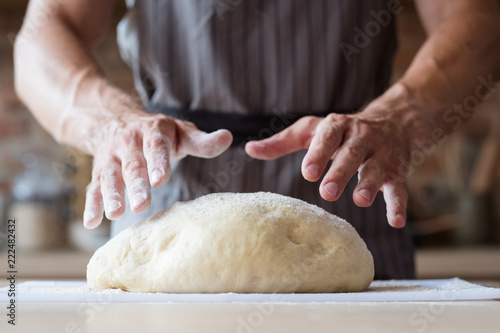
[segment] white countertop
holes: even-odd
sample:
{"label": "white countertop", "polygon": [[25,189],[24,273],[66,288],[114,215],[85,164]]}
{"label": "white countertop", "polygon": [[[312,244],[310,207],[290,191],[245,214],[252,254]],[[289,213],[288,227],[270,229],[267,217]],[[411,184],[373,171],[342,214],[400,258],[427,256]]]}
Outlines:
{"label": "white countertop", "polygon": [[0,322],[0,331],[5,332],[149,332],[201,332],[205,333],[244,332],[285,332],[289,333],[302,332],[367,332],[428,333],[497,332],[500,325],[500,302],[399,302],[377,303],[325,303],[295,304],[245,304],[241,303],[227,304],[148,304],[112,303],[108,304],[90,303],[33,303],[23,304],[19,311],[16,328],[8,327],[4,317]]}

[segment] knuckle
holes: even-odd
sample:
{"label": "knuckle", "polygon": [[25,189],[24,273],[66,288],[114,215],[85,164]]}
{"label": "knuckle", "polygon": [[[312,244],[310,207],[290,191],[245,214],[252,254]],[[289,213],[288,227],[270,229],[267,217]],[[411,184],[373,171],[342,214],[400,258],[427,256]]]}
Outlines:
{"label": "knuckle", "polygon": [[337,131],[336,133],[335,127],[337,126],[328,125],[328,126],[323,127],[323,129],[317,132],[316,135],[318,136],[317,139],[319,145],[322,145],[330,143],[335,140]]}
{"label": "knuckle", "polygon": [[348,174],[342,169],[334,169],[336,170],[331,170],[330,175],[329,174],[326,178],[329,180],[335,181],[336,182],[340,181],[345,182],[348,177]]}
{"label": "knuckle", "polygon": [[326,121],[331,122],[337,121],[338,115],[339,114],[331,113],[329,114],[325,117],[325,119]]}
{"label": "knuckle", "polygon": [[360,126],[360,137],[369,139],[368,138],[373,139],[371,138],[377,137],[377,131],[374,127],[370,125],[365,123],[361,123]]}
{"label": "knuckle", "polygon": [[141,177],[136,177],[128,182],[127,187],[128,188],[129,188],[131,193],[139,192],[143,192],[144,189],[147,188],[147,183],[145,179]]}
{"label": "knuckle", "polygon": [[305,116],[296,121],[298,122],[296,123],[303,123],[305,125],[311,125],[317,122],[319,118],[315,116]]}
{"label": "knuckle", "polygon": [[402,201],[396,201],[393,206],[393,208],[397,211],[402,211],[406,209],[406,204]]}
{"label": "knuckle", "polygon": [[386,173],[385,172],[384,168],[380,162],[376,161],[369,161],[371,162],[367,163],[363,166],[362,173],[365,177],[372,179],[378,179],[381,181],[383,181],[385,177],[382,176]]}
{"label": "knuckle", "polygon": [[328,150],[324,143],[320,143],[311,151],[310,158],[314,160],[319,160],[323,163],[325,163],[332,158],[332,156],[329,149]]}
{"label": "knuckle", "polygon": [[92,171],[92,180],[101,181],[104,177],[109,176],[112,171],[116,171],[120,167],[120,162],[118,158],[114,156],[110,157],[101,159],[96,157],[94,159],[94,165]]}
{"label": "knuckle", "polygon": [[358,161],[363,159],[364,155],[359,147],[359,145],[355,143],[351,144],[346,145],[343,149],[344,151],[344,153],[350,158],[348,159],[353,160]]}
{"label": "knuckle", "polygon": [[[304,116],[297,120],[290,128],[299,128],[304,129],[313,133],[316,131],[316,128],[323,118],[318,117],[314,116]],[[282,133],[286,131],[283,131],[279,133]]]}
{"label": "knuckle", "polygon": [[192,122],[188,121],[182,121],[183,126],[188,130],[193,131],[191,130],[196,130],[198,129],[196,125]]}
{"label": "knuckle", "polygon": [[144,125],[149,129],[147,130],[154,129],[160,129],[164,128],[168,121],[168,118],[162,115],[158,115],[152,117],[146,121],[145,121]]}
{"label": "knuckle", "polygon": [[138,131],[134,128],[130,129],[123,129],[120,134],[119,137],[122,143],[126,145],[128,145],[132,144],[138,140],[139,136],[139,135]]}
{"label": "knuckle", "polygon": [[168,141],[167,140],[166,136],[158,132],[150,139],[145,142],[145,148],[149,151],[154,149],[158,149],[165,148],[166,145]]}
{"label": "knuckle", "polygon": [[348,122],[350,118],[346,115],[344,114],[330,113],[324,118],[329,122],[338,122],[343,123]]}
{"label": "knuckle", "polygon": [[144,166],[142,162],[140,160],[134,159],[129,161],[125,162],[123,166],[124,174],[127,177],[131,177],[129,176],[140,174]]}
{"label": "knuckle", "polygon": [[114,166],[115,167],[111,167],[106,171],[105,175],[107,179],[115,179],[120,177],[121,171],[118,167]]}
{"label": "knuckle", "polygon": [[161,150],[163,151],[160,151],[154,155],[154,163],[158,166],[168,167],[170,163],[169,154],[169,152],[165,150]]}

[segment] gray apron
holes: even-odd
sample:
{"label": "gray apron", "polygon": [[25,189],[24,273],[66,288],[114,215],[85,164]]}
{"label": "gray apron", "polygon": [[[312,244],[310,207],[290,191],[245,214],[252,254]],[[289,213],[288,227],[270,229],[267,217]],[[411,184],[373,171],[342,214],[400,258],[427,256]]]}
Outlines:
{"label": "gray apron", "polygon": [[[390,81],[393,54],[396,48],[394,16],[386,14],[390,1],[383,0],[153,0],[128,1],[129,11],[118,27],[118,40],[122,57],[134,71],[136,88],[149,110],[191,120],[191,113],[200,128],[209,123],[218,128],[234,127],[235,132],[241,131],[241,124],[257,123],[252,120],[264,115],[267,126],[253,128],[253,134],[245,133],[239,135],[248,139],[265,137],[289,125],[303,115],[323,115],[329,112],[351,112],[361,108],[384,92]],[[319,183],[311,183],[303,179],[300,169],[305,150],[271,161],[254,160],[245,154],[241,144],[237,144],[215,159],[188,157],[173,164],[170,182],[160,189],[152,188],[152,205],[146,213],[132,214],[128,205],[125,216],[111,225],[113,234],[179,201],[189,200],[213,192],[244,192],[267,191],[299,198],[319,206],[349,221],[357,230],[374,256],[376,279],[414,278],[413,246],[407,229],[394,229],[388,225],[384,201],[380,193],[370,208],[359,208],[353,203],[352,194],[357,180],[353,178],[337,202],[328,202],[319,197]],[[201,109],[213,114],[195,117]]]}

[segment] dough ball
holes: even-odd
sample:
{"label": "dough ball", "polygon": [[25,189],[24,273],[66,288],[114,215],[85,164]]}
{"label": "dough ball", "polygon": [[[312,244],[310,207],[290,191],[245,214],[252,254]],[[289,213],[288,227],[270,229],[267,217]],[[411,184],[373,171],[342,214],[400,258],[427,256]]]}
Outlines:
{"label": "dough ball", "polygon": [[371,284],[374,274],[373,259],[364,242],[350,224],[318,207],[297,199],[272,193],[260,192],[256,193],[222,193],[210,194],[188,202],[178,202],[171,207],[123,231],[98,250],[91,259],[87,268],[88,286],[95,288],[116,288],[136,292],[193,293],[319,293],[363,291]]}

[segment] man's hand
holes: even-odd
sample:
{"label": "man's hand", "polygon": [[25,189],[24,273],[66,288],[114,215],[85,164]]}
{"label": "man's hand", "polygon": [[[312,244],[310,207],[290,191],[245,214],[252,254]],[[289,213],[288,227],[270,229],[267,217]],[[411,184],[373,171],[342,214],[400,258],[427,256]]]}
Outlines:
{"label": "man's hand", "polygon": [[[84,215],[84,225],[88,228],[95,228],[100,224],[104,211],[109,219],[116,219],[122,216],[125,210],[125,188],[133,212],[144,212],[151,203],[150,186],[160,187],[168,181],[170,174],[170,162],[188,155],[210,158],[219,155],[231,145],[232,137],[228,131],[222,130],[209,134],[200,131],[192,124],[161,115],[152,115],[145,112],[142,105],[107,81],[91,54],[94,47],[104,34],[113,12],[115,0],[72,0],[50,4],[44,0],[31,0],[22,28],[16,41],[15,50],[16,91],[44,128],[59,142],[78,148],[94,157],[92,180],[88,187]],[[44,24],[39,24],[38,18],[50,15]]]}
{"label": "man's hand", "polygon": [[221,130],[208,134],[197,129],[194,124],[162,115],[139,114],[135,113],[127,116],[126,120],[112,121],[102,129],[103,134],[102,141],[94,149],[94,163],[91,182],[88,187],[84,215],[84,225],[88,228],[96,228],[101,222],[104,210],[107,218],[112,220],[120,218],[125,213],[125,187],[132,211],[136,213],[144,212],[149,208],[151,200],[150,186],[159,187],[165,185],[170,176],[170,162],[178,160],[188,155],[206,158],[211,158],[220,154],[230,146],[232,139],[231,133],[226,130]]}
{"label": "man's hand", "polygon": [[446,135],[456,129],[453,122],[447,121],[446,112],[455,105],[462,105],[477,94],[477,82],[480,77],[497,77],[500,70],[498,63],[500,27],[500,12],[497,0],[445,0],[441,1],[417,0],[416,4],[429,37],[418,53],[404,76],[385,93],[358,114],[347,116],[333,114],[325,118],[306,117],[285,130],[266,140],[247,143],[246,150],[248,154],[258,159],[273,159],[301,149],[309,149],[302,163],[302,173],[308,181],[318,181],[329,160],[333,160],[322,181],[320,188],[321,196],[328,201],[336,200],[342,192],[348,180],[359,170],[359,182],[354,192],[354,201],[358,206],[365,207],[371,204],[378,190],[382,189],[387,206],[388,222],[395,227],[402,227],[405,223],[407,194],[404,182],[407,174],[401,174],[405,167],[400,168],[401,163],[408,162],[410,153],[418,149],[424,140],[429,140],[435,131]]}
{"label": "man's hand", "polygon": [[[387,215],[389,223],[394,227],[401,227],[405,225],[406,215],[407,193],[404,181],[405,175],[398,175],[399,165],[402,157],[406,162],[409,154],[409,149],[403,128],[390,118],[373,113],[367,110],[354,115],[331,114],[325,118],[308,116],[301,119],[285,130],[265,140],[249,142],[246,146],[247,153],[252,157],[266,160],[275,159],[287,154],[303,149],[308,149],[302,163],[302,173],[305,179],[314,182],[318,181],[326,170],[325,175],[320,186],[320,194],[325,200],[332,201],[337,200],[342,193],[347,183],[354,174],[359,170],[359,181],[353,194],[354,202],[361,207],[367,207],[371,205],[379,189],[382,189],[387,205]],[[328,161],[332,160],[331,166],[326,171]]]}

